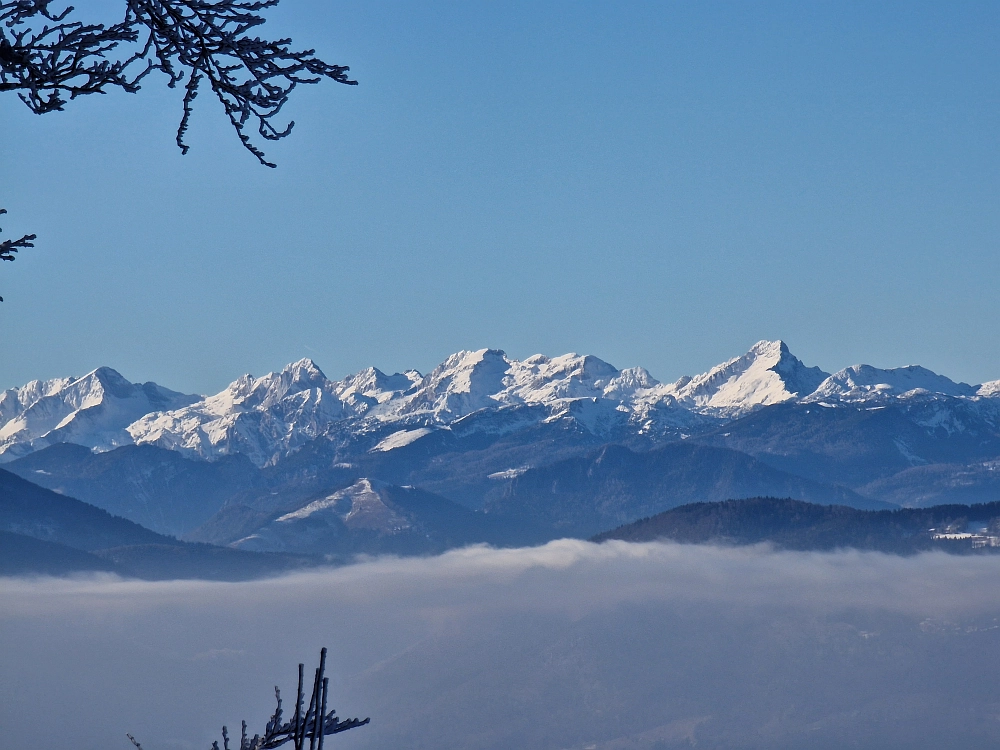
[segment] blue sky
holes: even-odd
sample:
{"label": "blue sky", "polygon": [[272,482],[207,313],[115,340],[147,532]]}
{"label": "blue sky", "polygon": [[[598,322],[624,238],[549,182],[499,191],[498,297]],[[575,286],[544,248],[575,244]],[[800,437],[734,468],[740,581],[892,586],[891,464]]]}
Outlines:
{"label": "blue sky", "polygon": [[[861,362],[890,367],[916,362],[968,383],[1000,378],[1000,195],[1000,7],[993,3],[354,3],[284,0],[264,27],[351,69],[360,86],[327,84],[299,89],[288,111],[298,124],[292,137],[266,150],[280,168],[266,170],[243,150],[207,92],[198,99],[186,157],[173,145],[180,95],[151,78],[139,94],[80,98],[63,113],[35,117],[11,93],[0,97],[0,204],[8,209],[3,236],[36,231],[39,247],[0,269],[0,387],[111,365],[133,380],[153,380],[184,391],[214,392],[245,371],[260,374],[309,355],[333,378],[372,364],[385,370],[428,369],[455,350],[491,346],[517,356],[585,351],[622,367],[642,364],[663,381],[703,370],[765,338],[783,338],[805,363],[830,370]],[[78,10],[113,15],[119,2],[100,0]]]}

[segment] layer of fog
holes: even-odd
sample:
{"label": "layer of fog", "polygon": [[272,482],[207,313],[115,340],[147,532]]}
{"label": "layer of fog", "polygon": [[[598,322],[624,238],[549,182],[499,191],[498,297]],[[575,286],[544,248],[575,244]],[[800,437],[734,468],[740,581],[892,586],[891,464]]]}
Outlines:
{"label": "layer of fog", "polygon": [[331,649],[334,705],[342,716],[372,716],[371,725],[331,738],[327,748],[543,749],[708,748],[972,748],[997,746],[1000,735],[1000,556],[963,557],[934,554],[905,558],[863,553],[776,553],[766,549],[559,541],[539,548],[518,550],[466,549],[427,559],[378,559],[340,568],[251,583],[172,582],[150,583],[113,579],[0,579],[0,719],[6,748],[128,749],[125,731],[137,735],[146,750],[207,749],[223,723],[260,729],[273,708],[273,685],[292,694],[297,662],[312,666],[323,644]]}

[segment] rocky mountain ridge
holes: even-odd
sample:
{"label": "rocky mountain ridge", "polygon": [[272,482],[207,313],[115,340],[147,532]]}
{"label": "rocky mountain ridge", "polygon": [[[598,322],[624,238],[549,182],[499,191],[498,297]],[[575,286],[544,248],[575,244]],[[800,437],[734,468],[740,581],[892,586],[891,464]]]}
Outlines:
{"label": "rocky mountain ridge", "polygon": [[531,422],[571,421],[601,440],[619,441],[636,435],[655,445],[715,427],[777,403],[812,403],[827,407],[879,407],[888,403],[933,402],[942,406],[927,425],[941,424],[946,429],[964,429],[953,420],[955,402],[992,424],[1000,423],[1000,380],[975,386],[956,382],[918,366],[885,369],[860,364],[831,375],[799,361],[782,341],[760,341],[747,352],[699,375],[661,384],[641,367],[621,370],[591,355],[534,356],[517,361],[494,349],[455,353],[425,376],[413,370],[389,376],[372,367],[340,380],[329,380],[313,361],[305,359],[258,378],[244,375],[218,394],[202,397],[177,393],[152,383],[133,384],[106,366],[82,377],[37,381],[0,393],[0,462],[9,461],[55,443],[72,442],[103,452],[124,445],[154,445],[197,459],[211,460],[224,455],[243,454],[260,467],[272,465],[317,438],[363,445],[365,450],[390,451],[424,438],[435,430],[506,430]]}
{"label": "rocky mountain ridge", "polygon": [[128,431],[128,426],[149,412],[170,411],[198,401],[198,396],[177,393],[151,382],[140,384],[131,383],[110,367],[101,367],[80,378],[62,378],[45,381],[32,381],[21,387],[9,389],[0,394],[0,460],[11,460],[49,445],[68,442],[83,445],[96,450],[107,450],[134,442]]}
{"label": "rocky mountain ridge", "polygon": [[810,550],[854,549],[906,554],[935,550],[959,554],[997,554],[1000,550],[1000,502],[970,505],[942,505],[927,509],[868,510],[834,505],[818,505],[785,498],[758,497],[714,502],[703,502],[677,507],[596,535],[592,540],[600,542],[614,539],[635,542],[666,540],[684,543],[738,545],[769,544],[781,549]]}
{"label": "rocky mountain ridge", "polygon": [[830,375],[795,358],[783,342],[764,342],[700,375],[662,384],[641,368],[620,370],[593,356],[509,358],[498,349],[456,353],[425,376],[415,371],[387,375],[373,368],[333,381],[308,359],[259,378],[244,376],[211,397],[184,396],[152,384],[134,385],[105,367],[84,378],[31,383],[0,396],[2,466],[22,478],[183,540],[271,552],[343,556],[358,553],[426,553],[466,543],[531,544],[564,535],[582,536],[691,502],[770,495],[859,508],[923,507],[946,503],[987,503],[1000,500],[1000,387],[959,383],[916,366],[886,370],[860,364]]}

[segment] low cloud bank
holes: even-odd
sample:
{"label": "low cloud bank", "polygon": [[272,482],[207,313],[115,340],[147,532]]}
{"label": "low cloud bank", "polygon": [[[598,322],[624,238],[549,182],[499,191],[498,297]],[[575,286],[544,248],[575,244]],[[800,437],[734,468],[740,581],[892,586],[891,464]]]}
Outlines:
{"label": "low cloud bank", "polygon": [[296,663],[314,661],[322,644],[331,648],[334,703],[343,716],[372,716],[372,725],[331,738],[329,748],[544,749],[717,748],[994,748],[1000,740],[1000,559],[932,554],[906,558],[869,553],[791,553],[752,548],[559,541],[536,548],[513,550],[471,548],[425,559],[376,559],[355,565],[248,583],[122,581],[115,578],[0,580],[0,722],[9,748],[127,749],[126,730],[138,736],[147,750],[207,749],[223,724],[261,729],[273,707],[273,684],[293,693]]}

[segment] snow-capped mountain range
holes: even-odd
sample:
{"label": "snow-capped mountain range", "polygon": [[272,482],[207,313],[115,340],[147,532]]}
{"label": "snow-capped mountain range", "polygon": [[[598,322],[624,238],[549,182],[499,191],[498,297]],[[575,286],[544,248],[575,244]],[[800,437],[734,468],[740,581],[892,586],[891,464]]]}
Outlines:
{"label": "snow-capped mountain range", "polygon": [[600,437],[613,438],[630,433],[665,440],[676,439],[692,428],[721,424],[767,406],[788,402],[815,403],[827,407],[877,407],[890,401],[959,401],[994,422],[1000,414],[1000,380],[974,386],[956,382],[918,366],[884,369],[859,364],[832,375],[801,363],[781,341],[760,341],[747,352],[700,375],[662,384],[641,367],[620,370],[595,357],[569,354],[551,358],[539,354],[519,361],[493,349],[455,353],[425,376],[413,370],[389,376],[372,367],[340,380],[331,380],[308,358],[258,378],[245,374],[217,395],[184,395],[151,383],[133,384],[106,366],[82,377],[33,382],[0,393],[0,461],[9,461],[55,443],[73,442],[104,452],[127,444],[151,444],[203,460],[240,452],[260,467],[271,464],[318,437],[369,442],[367,450],[388,451],[412,443],[439,429],[504,429],[505,420],[549,422],[567,419]]}
{"label": "snow-capped mountain range", "polygon": [[132,384],[113,369],[102,367],[80,378],[63,378],[44,381],[33,381],[19,388],[10,389],[0,394],[0,460],[11,460],[52,444],[66,442],[80,444],[98,450],[107,450],[135,442],[127,427],[150,412],[169,412],[196,402],[201,398],[171,391],[154,383]]}

